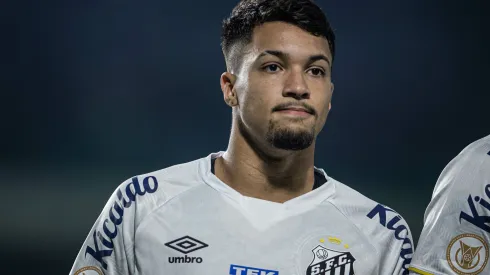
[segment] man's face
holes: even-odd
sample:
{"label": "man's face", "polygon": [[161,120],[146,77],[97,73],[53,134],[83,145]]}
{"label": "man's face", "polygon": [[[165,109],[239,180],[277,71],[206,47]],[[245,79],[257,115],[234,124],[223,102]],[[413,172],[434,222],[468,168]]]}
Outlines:
{"label": "man's face", "polygon": [[244,48],[242,65],[238,73],[234,88],[237,95],[238,103],[234,114],[241,131],[260,143],[266,142],[277,149],[294,150],[301,150],[309,147],[324,126],[329,110],[333,88],[330,75],[330,64],[332,59],[327,40],[322,37],[317,37],[293,25],[281,22],[269,22],[255,28],[252,37],[252,42]]}

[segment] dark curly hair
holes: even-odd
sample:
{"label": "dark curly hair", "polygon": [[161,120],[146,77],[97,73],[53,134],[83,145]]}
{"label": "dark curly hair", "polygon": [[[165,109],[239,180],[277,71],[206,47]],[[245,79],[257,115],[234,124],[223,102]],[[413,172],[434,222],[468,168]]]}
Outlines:
{"label": "dark curly hair", "polygon": [[311,0],[241,0],[231,13],[230,17],[226,18],[222,24],[221,45],[222,49],[228,69],[240,67],[241,59],[239,54],[243,46],[251,42],[253,30],[257,26],[267,22],[280,21],[294,25],[316,36],[326,37],[333,59],[335,51],[335,35],[323,11]]}

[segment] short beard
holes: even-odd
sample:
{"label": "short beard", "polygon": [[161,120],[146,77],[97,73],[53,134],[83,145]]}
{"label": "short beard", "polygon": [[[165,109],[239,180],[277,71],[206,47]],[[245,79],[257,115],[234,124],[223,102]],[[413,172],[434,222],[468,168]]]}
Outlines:
{"label": "short beard", "polygon": [[279,149],[295,151],[302,150],[306,149],[311,146],[314,140],[314,127],[310,131],[300,130],[294,130],[287,128],[277,128],[271,120],[266,136],[267,142],[274,147]]}

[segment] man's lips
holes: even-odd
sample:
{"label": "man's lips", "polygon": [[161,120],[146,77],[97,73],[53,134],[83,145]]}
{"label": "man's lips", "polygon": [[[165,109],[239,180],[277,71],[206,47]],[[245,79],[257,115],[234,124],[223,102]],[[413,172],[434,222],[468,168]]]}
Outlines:
{"label": "man's lips", "polygon": [[315,116],[317,115],[314,109],[311,107],[305,104],[291,103],[286,103],[278,105],[271,110],[274,112],[279,112],[283,114],[306,117],[311,115]]}
{"label": "man's lips", "polygon": [[277,112],[287,115],[298,117],[308,117],[312,115],[307,109],[294,107],[289,107],[291,108],[286,108],[278,110]]}
{"label": "man's lips", "polygon": [[294,114],[305,114],[312,115],[312,111],[311,113],[308,109],[301,107],[288,107],[286,108],[282,108],[277,110],[278,112]]}
{"label": "man's lips", "polygon": [[308,110],[304,108],[298,107],[287,107],[289,108],[285,108],[278,110],[281,111],[287,111],[304,112],[310,114],[312,113]]}

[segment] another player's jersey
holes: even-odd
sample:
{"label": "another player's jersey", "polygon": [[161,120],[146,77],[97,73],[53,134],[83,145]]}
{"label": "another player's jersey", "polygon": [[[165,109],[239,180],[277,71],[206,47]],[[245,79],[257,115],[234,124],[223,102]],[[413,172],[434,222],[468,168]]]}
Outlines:
{"label": "another player's jersey", "polygon": [[441,174],[435,187],[431,201],[425,212],[424,221],[424,226],[411,266],[411,270],[420,274],[444,275],[449,274],[490,274],[489,255],[490,231],[490,135],[471,144],[450,162]]}
{"label": "another player's jersey", "polygon": [[315,169],[328,180],[323,185],[312,191],[284,203],[276,203],[244,196],[221,181],[211,172],[211,159],[220,156],[220,152],[195,161],[170,167],[162,170],[129,179],[117,188],[94,225],[77,257],[70,274],[84,275],[99,274],[190,275],[200,274],[215,275],[219,274],[236,275],[350,275],[354,274],[377,275],[407,274],[413,248],[411,234],[408,226],[401,216],[391,209],[375,202],[328,176],[320,169]]}

